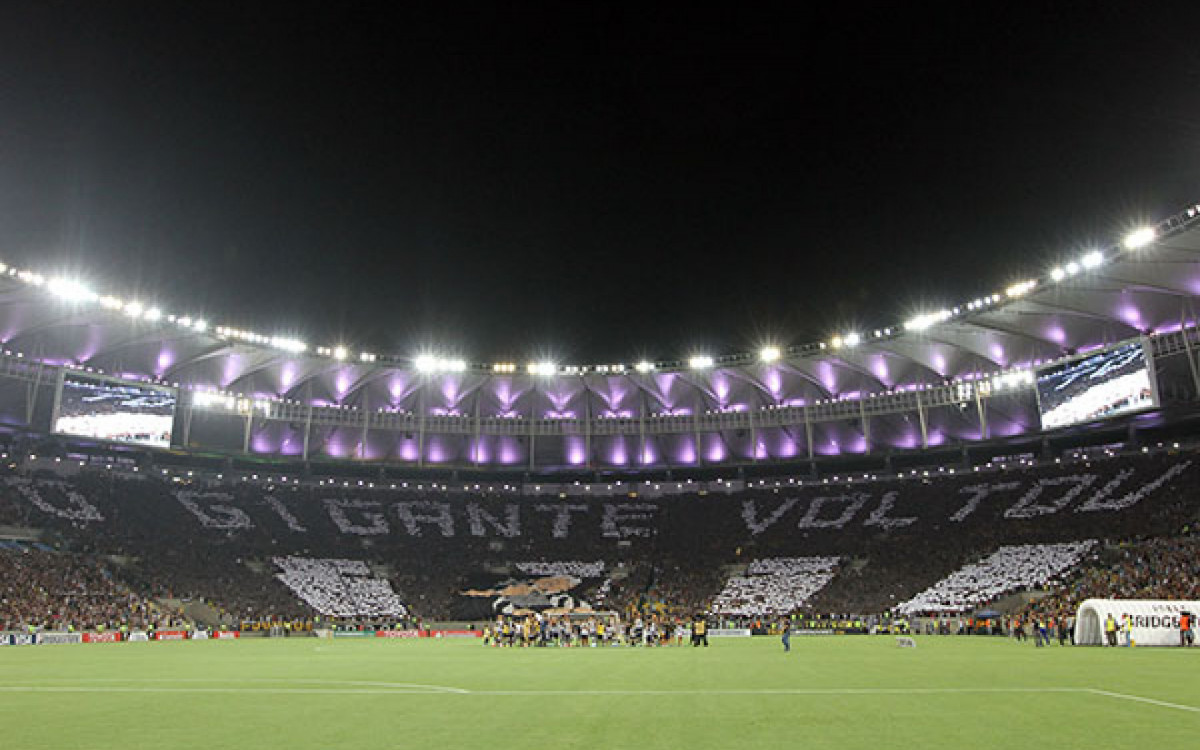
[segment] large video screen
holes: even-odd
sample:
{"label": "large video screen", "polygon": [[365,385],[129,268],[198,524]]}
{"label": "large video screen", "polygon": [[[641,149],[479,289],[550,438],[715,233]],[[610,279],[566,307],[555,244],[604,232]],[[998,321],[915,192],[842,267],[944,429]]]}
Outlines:
{"label": "large video screen", "polygon": [[95,438],[104,440],[162,447],[170,446],[177,396],[175,389],[81,375],[76,373],[66,373],[64,378],[53,430],[58,433]]}
{"label": "large video screen", "polygon": [[1043,429],[1052,429],[1156,407],[1157,403],[1145,352],[1140,342],[1104,351],[1069,363],[1038,370],[1037,383]]}

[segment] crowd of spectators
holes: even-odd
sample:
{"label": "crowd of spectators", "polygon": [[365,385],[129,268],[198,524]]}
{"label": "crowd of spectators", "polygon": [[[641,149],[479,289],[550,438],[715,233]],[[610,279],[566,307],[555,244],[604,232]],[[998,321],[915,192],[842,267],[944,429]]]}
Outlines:
{"label": "crowd of spectators", "polygon": [[148,630],[181,625],[185,620],[181,612],[170,610],[133,591],[116,580],[105,561],[91,556],[57,552],[28,545],[10,543],[0,547],[0,631],[55,630],[67,631],[100,630]]}
{"label": "crowd of spectators", "polygon": [[[277,578],[274,558],[344,559],[388,570],[391,589],[412,614],[430,620],[454,617],[456,597],[470,576],[527,561],[558,560],[604,566],[604,578],[589,579],[590,593],[605,585],[606,607],[625,612],[653,610],[686,614],[709,610],[729,575],[755,560],[796,557],[841,558],[836,574],[792,605],[814,613],[876,613],[888,611],[961,568],[1006,545],[1067,543],[1085,539],[1161,538],[1174,535],[1195,517],[1200,463],[1193,454],[1161,453],[1074,462],[821,487],[761,487],[730,493],[692,493],[658,499],[628,499],[632,521],[611,521],[604,508],[622,499],[547,504],[544,499],[346,488],[282,487],[245,482],[208,485],[102,472],[0,478],[0,525],[28,527],[70,559],[106,560],[107,580],[146,600],[204,601],[230,621],[311,620],[320,613]],[[1096,589],[1125,584],[1124,580],[1096,579]],[[519,525],[510,521],[514,505],[520,512]],[[463,510],[469,502],[480,510],[473,516]]]}
{"label": "crowd of spectators", "polygon": [[961,568],[898,606],[897,611],[906,615],[925,613],[957,613],[968,612],[1003,595],[1027,589],[1043,587],[1073,568],[1096,544],[1096,540],[1085,540],[1079,542],[1058,544],[1005,546],[979,561]]}
{"label": "crowd of spectators", "polygon": [[784,615],[806,608],[812,595],[826,586],[835,574],[839,561],[838,557],[804,557],[800,558],[769,558],[752,560],[744,576],[731,576],[713,600],[711,608],[715,613],[739,616],[765,616],[772,617]]}
{"label": "crowd of spectators", "polygon": [[1089,598],[1158,599],[1193,601],[1200,600],[1200,535],[1190,533],[1182,536],[1154,538],[1117,544],[1104,550],[1094,558],[1091,564],[1083,566],[1044,596],[1030,603],[1019,618],[1025,622],[1053,619],[1062,620],[1073,616],[1082,602]]}
{"label": "crowd of spectators", "polygon": [[366,563],[360,560],[306,558],[295,556],[274,557],[273,562],[283,571],[275,576],[316,611],[326,616],[352,618],[357,617],[387,617],[392,619],[406,615],[407,611],[387,579],[375,577]]}

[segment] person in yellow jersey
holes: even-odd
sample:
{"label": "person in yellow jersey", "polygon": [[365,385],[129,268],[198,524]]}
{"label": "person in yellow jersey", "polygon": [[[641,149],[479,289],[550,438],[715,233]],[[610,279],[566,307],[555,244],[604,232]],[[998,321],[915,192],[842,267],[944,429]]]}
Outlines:
{"label": "person in yellow jersey", "polygon": [[696,647],[702,644],[708,648],[707,623],[705,615],[701,614],[697,614],[692,623],[692,646]]}

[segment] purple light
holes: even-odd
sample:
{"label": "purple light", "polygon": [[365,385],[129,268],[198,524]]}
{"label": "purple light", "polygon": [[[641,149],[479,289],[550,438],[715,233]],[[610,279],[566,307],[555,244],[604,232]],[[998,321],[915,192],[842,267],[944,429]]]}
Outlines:
{"label": "purple light", "polygon": [[947,364],[945,356],[940,351],[934,354],[932,360],[933,368],[939,375],[946,376]]}
{"label": "purple light", "polygon": [[1061,345],[1066,342],[1066,334],[1062,327],[1054,324],[1045,330],[1045,336],[1056,343]]}
{"label": "purple light", "polygon": [[679,448],[676,453],[675,458],[676,462],[682,464],[692,464],[696,462],[697,458],[696,447],[690,439],[684,439],[681,443]]}
{"label": "purple light", "polygon": [[826,390],[832,393],[837,392],[837,382],[836,371],[833,366],[829,361],[822,361],[817,364],[818,377],[821,383],[825,386]]}
{"label": "purple light", "polygon": [[587,458],[584,438],[577,436],[568,436],[566,440],[567,444],[567,459],[569,464],[575,466],[581,465],[585,463]]}
{"label": "purple light", "polygon": [[872,372],[886,385],[889,380],[889,370],[886,358],[882,356],[876,356],[872,364]]}
{"label": "purple light", "polygon": [[352,385],[351,374],[342,368],[335,377],[335,389],[339,399],[345,395]]}
{"label": "purple light", "polygon": [[643,445],[641,452],[640,462],[643,466],[656,464],[657,460],[657,455],[653,444],[648,441]]}
{"label": "purple light", "polygon": [[240,375],[241,369],[241,356],[236,354],[231,354],[224,358],[222,369],[221,389],[227,388]]}
{"label": "purple light", "polygon": [[712,376],[711,380],[714,393],[719,403],[723,405],[729,396],[730,388],[728,377],[721,373]]}
{"label": "purple light", "polygon": [[326,444],[326,453],[331,456],[337,458],[343,458],[347,457],[347,451],[341,440],[340,436],[336,431],[330,434]]}
{"label": "purple light", "polygon": [[510,437],[501,437],[499,453],[501,463],[507,465],[515,464],[521,462],[521,451],[516,440]]}
{"label": "purple light", "polygon": [[1003,365],[1005,362],[1005,351],[1003,346],[997,342],[990,345],[990,352],[992,356],[993,360]]}
{"label": "purple light", "polygon": [[1141,317],[1139,310],[1131,304],[1122,305],[1119,311],[1119,317],[1131,326],[1136,328],[1140,327]]}
{"label": "purple light", "polygon": [[415,440],[405,440],[400,444],[399,454],[402,459],[407,461],[416,462],[419,455],[417,445]]}
{"label": "purple light", "polygon": [[771,395],[778,399],[782,389],[782,376],[780,371],[776,368],[769,368],[764,375],[764,383]]}
{"label": "purple light", "polygon": [[173,355],[168,351],[164,349],[159,354],[157,358],[157,369],[155,374],[160,377],[161,377],[166,370],[170,368],[174,361]]}
{"label": "purple light", "polygon": [[608,454],[608,460],[611,465],[621,466],[625,466],[628,461],[627,450],[624,439],[619,438],[613,442]]}
{"label": "purple light", "polygon": [[714,440],[711,445],[710,445],[706,455],[708,461],[713,462],[719,462],[725,459],[727,454],[724,445],[718,440]]}
{"label": "purple light", "polygon": [[289,362],[284,363],[281,369],[280,374],[281,393],[285,393],[290,390],[292,386],[295,382],[297,377],[297,368],[294,362]]}

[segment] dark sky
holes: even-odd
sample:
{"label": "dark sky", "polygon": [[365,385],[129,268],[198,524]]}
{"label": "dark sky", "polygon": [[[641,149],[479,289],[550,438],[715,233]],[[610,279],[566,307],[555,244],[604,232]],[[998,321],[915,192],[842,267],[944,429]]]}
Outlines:
{"label": "dark sky", "polygon": [[262,4],[163,3],[112,13],[109,3],[8,3],[0,11],[0,259],[83,276],[94,286],[269,334],[294,333],[311,342],[407,354],[435,342],[475,361],[552,355],[562,362],[627,361],[753,349],[768,337],[786,345],[889,324],[915,312],[989,293],[1095,241],[1111,241],[1138,220],[1158,218],[1200,199],[1200,51],[1194,19],[1147,12],[1140,3],[1047,3],[1037,12],[963,2],[939,7],[911,3],[804,12],[796,16],[595,11],[557,16],[462,7],[437,18],[411,14],[400,3],[359,10],[340,3],[295,4],[283,14]]}

